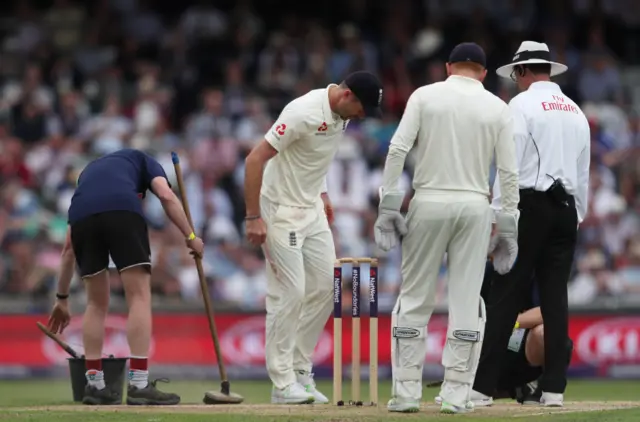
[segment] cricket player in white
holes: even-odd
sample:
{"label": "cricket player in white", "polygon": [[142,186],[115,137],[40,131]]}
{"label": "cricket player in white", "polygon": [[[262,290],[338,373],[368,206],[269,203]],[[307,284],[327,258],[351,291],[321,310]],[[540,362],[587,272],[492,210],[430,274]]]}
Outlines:
{"label": "cricket player in white", "polygon": [[328,403],[328,399],[316,389],[312,376],[312,355],[332,308],[333,279],[332,274],[336,255],[329,221],[332,217],[332,209],[326,193],[326,176],[349,120],[379,114],[382,97],[382,85],[372,73],[356,72],[347,76],[340,85],[333,84],[324,89],[318,89],[294,100],[285,107],[271,129],[247,157],[245,179],[246,231],[249,242],[262,246],[267,260],[268,292],[266,303],[266,362],[269,375],[273,383],[272,402],[288,404],[309,403]]}
{"label": "cricket player in white", "polygon": [[[419,88],[410,97],[398,128],[391,141],[384,171],[378,218],[375,225],[376,244],[385,251],[394,248],[402,235],[402,285],[392,316],[392,361],[393,377],[392,396],[387,409],[394,412],[418,412],[422,393],[422,373],[426,350],[427,325],[435,306],[435,293],[440,266],[446,252],[448,269],[449,326],[442,361],[445,371],[441,394],[443,400],[441,411],[445,413],[463,413],[473,409],[469,397],[482,345],[485,317],[484,304],[479,297],[491,235],[493,213],[489,205],[489,172],[494,153],[502,187],[503,209],[495,217],[497,228],[496,240],[501,251],[494,258],[497,271],[508,272],[517,256],[518,176],[512,119],[506,103],[483,88],[482,82],[486,74],[485,52],[477,44],[465,43],[454,48],[446,66],[449,77],[444,81]],[[399,211],[404,193],[398,191],[397,183],[402,171],[407,153],[415,146],[416,167],[413,182],[415,194],[411,201],[405,222]]]}

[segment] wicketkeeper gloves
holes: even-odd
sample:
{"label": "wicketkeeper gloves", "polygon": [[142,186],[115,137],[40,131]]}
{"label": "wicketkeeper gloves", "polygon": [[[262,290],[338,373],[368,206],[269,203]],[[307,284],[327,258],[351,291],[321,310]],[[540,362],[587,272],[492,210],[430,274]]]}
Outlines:
{"label": "wicketkeeper gloves", "polygon": [[519,211],[516,215],[499,212],[495,212],[497,232],[491,239],[489,247],[489,254],[493,253],[493,265],[495,270],[502,275],[508,273],[512,268],[516,260],[518,253],[518,227]]}
{"label": "wicketkeeper gloves", "polygon": [[376,245],[385,252],[390,250],[396,246],[399,242],[400,237],[407,233],[407,228],[405,220],[400,211],[401,206],[404,198],[404,194],[400,192],[386,193],[383,194],[382,189],[380,189],[380,195],[379,214],[374,227],[374,232]]}

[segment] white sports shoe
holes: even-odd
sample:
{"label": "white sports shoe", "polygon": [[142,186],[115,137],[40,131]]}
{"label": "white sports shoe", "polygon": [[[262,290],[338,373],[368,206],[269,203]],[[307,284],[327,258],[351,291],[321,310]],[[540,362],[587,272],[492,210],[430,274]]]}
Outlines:
{"label": "white sports shoe", "polygon": [[274,386],[272,389],[271,402],[274,404],[309,404],[314,402],[314,396],[306,391],[304,387],[300,383],[296,382],[289,385],[283,389],[279,389]]}
{"label": "white sports shoe", "polygon": [[301,370],[297,370],[296,373],[297,382],[302,385],[307,393],[311,394],[314,398],[314,404],[325,404],[329,403],[329,399],[323,394],[317,390],[315,382],[313,378],[314,374],[306,371]]}
{"label": "white sports shoe", "polygon": [[441,404],[440,413],[447,414],[453,414],[468,413],[473,412],[475,407],[473,401],[468,401],[464,407],[457,406],[447,402],[442,401]]}
{"label": "white sports shoe", "polygon": [[471,390],[470,396],[470,400],[476,408],[477,407],[487,407],[492,406],[493,402],[493,398],[484,394],[481,393],[474,390]]}
{"label": "white sports shoe", "polygon": [[540,399],[541,404],[546,407],[563,407],[563,394],[559,393],[554,393],[542,392],[542,395]]}
{"label": "white sports shoe", "polygon": [[414,413],[419,412],[420,408],[419,400],[413,400],[398,398],[392,398],[388,401],[387,408],[389,412],[410,413]]}

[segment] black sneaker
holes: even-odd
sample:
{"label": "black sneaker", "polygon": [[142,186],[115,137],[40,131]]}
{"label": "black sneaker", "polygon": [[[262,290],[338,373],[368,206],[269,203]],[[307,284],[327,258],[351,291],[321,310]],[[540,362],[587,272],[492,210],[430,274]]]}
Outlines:
{"label": "black sneaker", "polygon": [[119,393],[110,389],[111,388],[106,387],[102,389],[98,389],[95,387],[90,385],[86,385],[83,400],[83,404],[88,405],[114,405],[121,404],[121,397]]}
{"label": "black sneaker", "polygon": [[542,391],[538,384],[537,380],[536,380],[516,388],[516,397],[518,402],[523,405],[540,405],[540,400],[542,393]]}
{"label": "black sneaker", "polygon": [[145,388],[141,389],[131,385],[128,388],[127,405],[141,405],[145,406],[154,405],[175,405],[179,404],[181,399],[179,395],[172,393],[166,393],[159,390],[155,387],[157,382],[169,382],[169,379],[158,379],[149,383]]}

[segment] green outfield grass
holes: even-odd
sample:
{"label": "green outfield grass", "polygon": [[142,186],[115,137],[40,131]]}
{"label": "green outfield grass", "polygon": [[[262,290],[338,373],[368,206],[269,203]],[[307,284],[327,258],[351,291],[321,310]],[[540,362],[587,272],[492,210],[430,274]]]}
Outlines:
{"label": "green outfield grass", "polygon": [[[392,421],[420,419],[439,421],[449,420],[450,416],[437,415],[437,407],[431,405],[433,398],[438,392],[437,388],[424,388],[425,411],[412,415],[401,415],[389,414],[384,407],[389,397],[390,386],[388,382],[380,382],[380,405],[378,409],[369,407],[357,408],[350,407],[340,408],[331,405],[301,406],[269,406],[270,384],[264,381],[232,381],[232,391],[245,396],[245,404],[237,406],[200,406],[204,391],[219,389],[219,382],[179,381],[161,385],[164,389],[181,394],[183,406],[167,408],[106,407],[98,408],[73,404],[69,382],[65,380],[30,380],[26,381],[0,381],[0,421],[24,421],[79,422],[84,421],[125,422],[134,421],[157,422],[211,422],[213,415],[215,421],[227,422],[238,421],[254,422],[261,421]],[[555,411],[534,407],[524,408],[508,400],[502,401],[491,409],[480,409],[472,414],[455,416],[484,422],[510,420],[533,421],[596,422],[628,422],[640,420],[640,381],[601,381],[571,381],[564,399],[569,403],[565,409]],[[639,406],[631,409],[615,410],[600,410],[611,406],[613,402],[625,402],[624,407]],[[326,393],[331,394],[331,381],[320,381],[319,388]],[[367,399],[368,383],[362,381],[363,400]],[[346,382],[343,388],[347,400],[350,387]]]}

